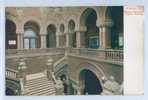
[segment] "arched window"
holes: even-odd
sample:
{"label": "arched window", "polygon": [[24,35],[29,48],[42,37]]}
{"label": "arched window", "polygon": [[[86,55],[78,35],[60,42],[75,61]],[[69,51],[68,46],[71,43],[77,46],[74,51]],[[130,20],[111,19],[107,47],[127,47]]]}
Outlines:
{"label": "arched window", "polygon": [[27,29],[26,31],[25,29],[24,38],[24,48],[27,49],[32,48],[36,48],[36,33],[31,29]]}
{"label": "arched window", "polygon": [[6,41],[5,45],[6,49],[17,49],[17,39],[16,28],[16,24],[12,21],[8,19],[6,19],[6,24],[5,28],[6,34]]}
{"label": "arched window", "polygon": [[46,46],[47,44],[47,48],[55,48],[56,46],[56,29],[55,25],[51,24],[49,26],[48,24],[47,31],[46,44],[47,42]]}
{"label": "arched window", "polygon": [[40,34],[40,29],[39,24],[31,20],[31,21],[26,22],[24,25],[24,47],[25,49],[34,48],[39,48],[40,46],[40,37],[39,32]]}
{"label": "arched window", "polygon": [[68,25],[68,29],[70,36],[70,43],[71,47],[76,47],[76,37],[75,26],[75,22],[72,20],[70,20]]}
{"label": "arched window", "polygon": [[85,34],[84,38],[85,36],[85,47],[90,48],[96,49],[99,48],[99,29],[96,25],[97,15],[95,10],[91,8],[87,8],[82,14],[80,18],[80,24],[82,27],[86,27],[87,30],[84,32]]}

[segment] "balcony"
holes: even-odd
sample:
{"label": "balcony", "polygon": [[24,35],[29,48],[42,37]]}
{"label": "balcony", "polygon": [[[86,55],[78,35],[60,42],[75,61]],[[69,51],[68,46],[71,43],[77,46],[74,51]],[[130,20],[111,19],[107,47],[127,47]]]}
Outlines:
{"label": "balcony", "polygon": [[6,71],[5,72],[6,78],[14,80],[18,80],[17,75],[18,75],[18,71],[13,69],[7,68],[6,66]]}
{"label": "balcony", "polygon": [[6,58],[21,57],[39,56],[47,55],[51,55],[64,54],[65,53],[65,49],[63,48],[49,48],[43,49],[38,48],[34,49],[10,49],[6,50]]}
{"label": "balcony", "polygon": [[122,66],[123,62],[123,50],[119,50],[107,49],[91,49],[83,48],[79,49],[77,48],[73,48],[68,50],[69,51],[69,55],[78,56],[87,58],[92,59],[94,59],[98,61],[103,61],[112,63],[121,64]]}
{"label": "balcony", "polygon": [[69,49],[65,48],[51,48],[41,49],[37,48],[39,49],[20,49],[22,50],[16,49],[10,49],[6,50],[6,58],[23,57],[41,56],[48,55],[63,55],[63,57],[66,51],[68,54],[68,55],[86,58],[88,58],[92,60],[109,62],[112,63],[119,64],[123,65],[123,50],[107,49],[98,49],[82,48],[67,48]]}

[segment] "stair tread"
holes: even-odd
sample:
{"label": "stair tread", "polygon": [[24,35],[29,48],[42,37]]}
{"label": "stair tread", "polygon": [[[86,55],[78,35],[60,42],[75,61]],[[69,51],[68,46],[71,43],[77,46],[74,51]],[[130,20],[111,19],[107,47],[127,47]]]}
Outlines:
{"label": "stair tread", "polygon": [[54,83],[52,82],[47,81],[45,82],[34,84],[27,84],[24,86],[25,88],[34,87],[44,86],[45,84],[50,85],[54,85]]}
{"label": "stair tread", "polygon": [[50,86],[46,85],[48,86],[34,88],[26,88],[26,91],[32,92],[33,91],[37,91],[41,89],[48,88],[52,90],[54,90],[54,86]]}
{"label": "stair tread", "polygon": [[44,90],[31,92],[26,93],[24,94],[31,95],[38,95],[46,93],[52,94],[50,93],[55,93],[55,90],[53,90],[47,89],[49,90]]}
{"label": "stair tread", "polygon": [[25,90],[24,93],[25,91],[24,95],[32,95],[36,96],[43,95],[43,96],[50,95],[55,95],[56,93],[54,86],[54,83],[51,81],[47,79],[49,78],[45,77],[41,77],[43,78],[31,79],[33,80],[27,80],[25,86],[24,85]]}
{"label": "stair tread", "polygon": [[40,77],[42,78],[39,78],[31,80],[28,80],[25,82],[30,83],[43,80],[49,80],[45,77]]}

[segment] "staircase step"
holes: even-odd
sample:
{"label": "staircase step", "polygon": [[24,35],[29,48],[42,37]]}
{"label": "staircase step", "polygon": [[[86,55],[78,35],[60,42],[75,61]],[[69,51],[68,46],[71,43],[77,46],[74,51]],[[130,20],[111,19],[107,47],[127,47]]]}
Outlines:
{"label": "staircase step", "polygon": [[42,96],[55,95],[56,93],[53,81],[48,80],[48,78],[42,73],[36,73],[38,74],[27,75],[26,79],[27,77],[26,83],[24,87],[24,91],[25,89],[24,94],[24,95],[31,96]]}
{"label": "staircase step", "polygon": [[42,72],[41,73],[37,73],[28,75],[26,76],[26,80],[31,80],[43,77],[47,76]]}
{"label": "staircase step", "polygon": [[24,94],[29,95],[40,95],[45,93],[49,93],[50,94],[55,93],[55,90],[50,89],[46,88],[44,89],[42,89],[38,91],[34,91],[26,93]]}
{"label": "staircase step", "polygon": [[39,80],[41,81],[36,81],[31,83],[30,81],[30,83],[28,82],[24,85],[27,87],[36,86],[41,85],[47,83],[52,84],[52,82],[45,80]]}
{"label": "staircase step", "polygon": [[25,88],[29,88],[32,89],[40,87],[49,86],[54,86],[54,84],[50,82],[46,82],[45,84],[45,82],[41,84],[29,85],[25,85]]}
{"label": "staircase step", "polygon": [[47,81],[49,80],[45,77],[40,77],[42,78],[39,78],[31,80],[27,80],[26,83],[32,83],[37,81],[40,82],[43,80],[47,80]]}
{"label": "staircase step", "polygon": [[52,84],[48,84],[50,85],[46,84],[48,85],[43,84],[45,85],[39,86],[29,87],[25,87],[26,90],[32,92],[33,91],[37,91],[44,88],[49,88],[49,86],[51,90],[52,88],[54,91],[54,85]]}

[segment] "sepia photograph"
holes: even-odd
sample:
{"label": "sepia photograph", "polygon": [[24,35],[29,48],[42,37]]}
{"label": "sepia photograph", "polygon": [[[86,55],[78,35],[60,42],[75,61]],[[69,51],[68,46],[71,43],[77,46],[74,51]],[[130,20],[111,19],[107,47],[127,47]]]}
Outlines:
{"label": "sepia photograph", "polygon": [[69,95],[124,95],[124,84],[123,86],[124,78],[124,59],[123,61],[124,55],[124,23],[123,19],[124,15],[124,10],[123,6],[78,6],[74,7],[6,7],[5,10],[5,96],[34,96]]}

